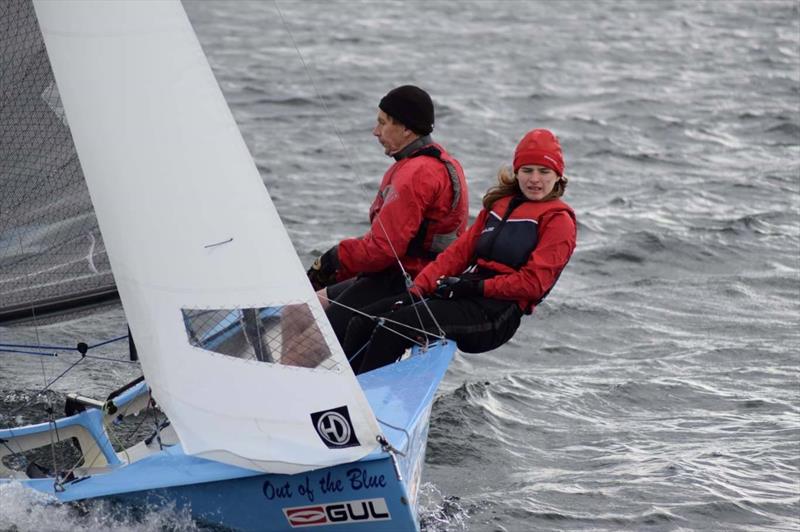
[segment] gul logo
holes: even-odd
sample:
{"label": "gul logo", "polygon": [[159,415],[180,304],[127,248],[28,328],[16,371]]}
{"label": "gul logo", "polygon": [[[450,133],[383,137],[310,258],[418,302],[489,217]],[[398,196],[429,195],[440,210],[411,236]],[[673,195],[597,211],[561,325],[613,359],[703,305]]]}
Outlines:
{"label": "gul logo", "polygon": [[324,508],[321,506],[315,506],[313,507],[286,508],[282,509],[290,525],[293,527],[314,526],[328,523]]}
{"label": "gul logo", "polygon": [[290,525],[294,528],[336,524],[385,520],[392,520],[384,498],[368,499],[302,507],[282,508],[285,516]]}
{"label": "gul logo", "polygon": [[334,409],[312,413],[311,418],[312,422],[317,433],[328,448],[343,448],[356,446],[360,445],[353,429],[348,410],[346,406],[342,406]]}

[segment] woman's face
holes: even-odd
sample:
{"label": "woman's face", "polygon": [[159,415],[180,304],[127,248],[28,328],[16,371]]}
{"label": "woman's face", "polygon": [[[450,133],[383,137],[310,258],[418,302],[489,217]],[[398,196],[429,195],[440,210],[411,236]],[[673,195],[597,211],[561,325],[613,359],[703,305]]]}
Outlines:
{"label": "woman's face", "polygon": [[541,200],[550,194],[559,178],[556,172],[548,167],[536,165],[524,165],[519,168],[517,172],[517,177],[522,194],[529,200],[536,201]]}

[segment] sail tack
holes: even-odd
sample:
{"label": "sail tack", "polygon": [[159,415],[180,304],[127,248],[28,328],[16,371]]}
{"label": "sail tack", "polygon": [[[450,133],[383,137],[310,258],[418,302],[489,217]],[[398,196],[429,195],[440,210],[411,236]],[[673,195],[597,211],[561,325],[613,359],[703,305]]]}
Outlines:
{"label": "sail tack", "polygon": [[379,431],[376,420],[334,336],[244,142],[179,1],[33,1],[71,131],[143,369],[155,399],[170,418],[187,452],[245,467],[276,473],[291,473],[359,459],[375,449]]}

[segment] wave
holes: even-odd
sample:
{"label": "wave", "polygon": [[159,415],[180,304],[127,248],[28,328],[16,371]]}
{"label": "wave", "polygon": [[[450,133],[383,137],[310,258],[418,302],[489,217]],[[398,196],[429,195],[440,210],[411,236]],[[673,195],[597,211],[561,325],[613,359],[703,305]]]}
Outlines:
{"label": "wave", "polygon": [[166,530],[187,532],[202,529],[191,519],[188,508],[178,509],[174,506],[155,505],[138,508],[106,501],[94,501],[78,505],[60,503],[55,499],[14,482],[0,485],[0,499],[4,508],[0,515],[0,530],[12,530],[16,532],[36,532],[44,530],[52,532],[95,532],[99,527],[108,532],[135,532],[143,530]]}

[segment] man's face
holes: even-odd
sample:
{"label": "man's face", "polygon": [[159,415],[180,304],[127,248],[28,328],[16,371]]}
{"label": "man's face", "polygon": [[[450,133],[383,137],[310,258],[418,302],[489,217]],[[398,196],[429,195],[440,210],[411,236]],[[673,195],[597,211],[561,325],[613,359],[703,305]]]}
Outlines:
{"label": "man's face", "polygon": [[375,127],[372,132],[384,148],[386,156],[391,156],[401,150],[418,136],[402,124],[397,122],[383,111],[379,110],[377,116],[377,122]]}

